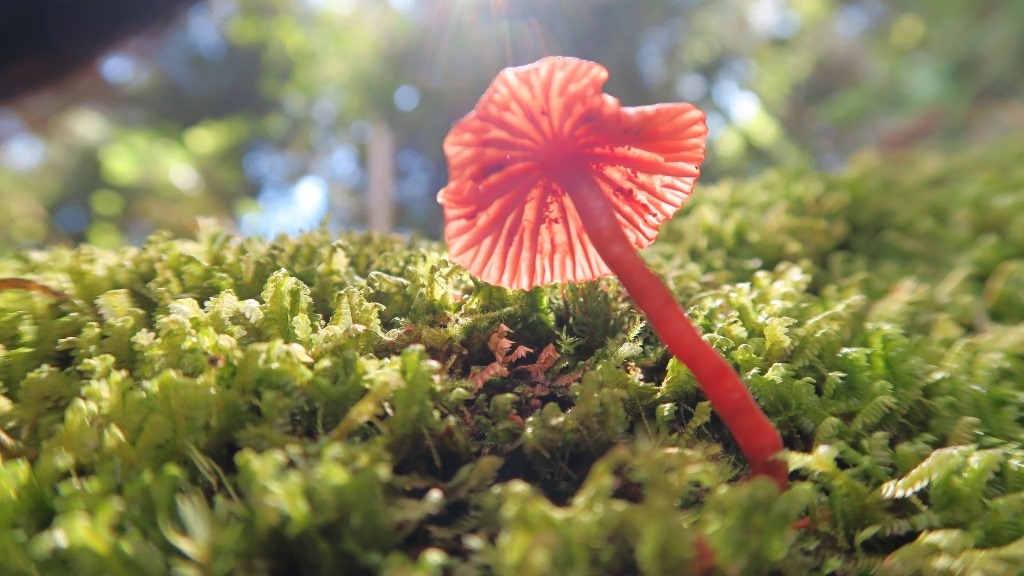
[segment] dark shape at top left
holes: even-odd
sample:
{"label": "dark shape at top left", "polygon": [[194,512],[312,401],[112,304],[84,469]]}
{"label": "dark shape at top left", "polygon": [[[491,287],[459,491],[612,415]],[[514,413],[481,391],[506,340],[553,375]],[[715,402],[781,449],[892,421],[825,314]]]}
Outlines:
{"label": "dark shape at top left", "polygon": [[172,21],[181,10],[198,0],[0,0],[0,103],[12,100],[59,81],[88,66],[97,56],[130,36]]}

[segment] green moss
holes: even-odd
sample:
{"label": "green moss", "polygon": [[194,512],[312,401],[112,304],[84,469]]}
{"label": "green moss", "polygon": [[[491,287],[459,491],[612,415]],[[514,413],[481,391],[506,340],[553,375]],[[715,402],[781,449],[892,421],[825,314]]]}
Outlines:
{"label": "green moss", "polygon": [[[680,574],[710,565],[727,574],[929,573],[1015,574],[1024,563],[1024,301],[1021,297],[1024,241],[1024,141],[1011,141],[962,155],[861,159],[844,173],[774,172],[754,180],[705,186],[645,256],[668,280],[707,339],[731,361],[783,433],[795,482],[783,496],[766,480],[745,481],[745,463],[686,368],[669,358],[615,280],[514,292],[482,285],[446,260],[440,244],[356,234],[334,238],[321,231],[270,242],[238,238],[204,225],[193,241],[156,235],[141,247],[108,252],[87,246],[18,254],[0,262],[0,276],[31,278],[70,295],[66,301],[38,291],[0,290],[0,572],[7,574]],[[492,336],[502,323],[511,329],[506,355],[496,353]],[[537,359],[550,344],[559,358]]]}

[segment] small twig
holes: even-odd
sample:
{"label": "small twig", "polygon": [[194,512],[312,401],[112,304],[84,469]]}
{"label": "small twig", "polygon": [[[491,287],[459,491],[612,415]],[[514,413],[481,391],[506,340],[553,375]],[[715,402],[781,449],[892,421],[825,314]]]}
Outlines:
{"label": "small twig", "polygon": [[57,290],[39,282],[24,278],[11,277],[7,278],[0,278],[0,291],[9,290],[22,290],[41,293],[60,301],[66,301],[70,299],[69,295],[63,291]]}

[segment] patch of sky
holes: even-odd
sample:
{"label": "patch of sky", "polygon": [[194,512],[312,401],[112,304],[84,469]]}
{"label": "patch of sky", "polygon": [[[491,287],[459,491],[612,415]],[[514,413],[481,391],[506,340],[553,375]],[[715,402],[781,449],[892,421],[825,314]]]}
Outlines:
{"label": "patch of sky", "polygon": [[320,176],[307,174],[288,187],[268,186],[262,189],[257,197],[259,209],[243,215],[240,222],[241,231],[247,235],[255,235],[271,238],[281,234],[293,235],[319,226],[327,212],[329,196],[328,183]]}

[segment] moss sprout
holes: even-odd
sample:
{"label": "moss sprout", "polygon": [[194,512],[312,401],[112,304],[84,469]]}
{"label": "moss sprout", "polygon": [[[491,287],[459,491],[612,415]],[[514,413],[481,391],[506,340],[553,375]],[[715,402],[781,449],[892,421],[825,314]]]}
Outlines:
{"label": "moss sprout", "polygon": [[[511,291],[478,284],[434,243],[381,236],[316,232],[278,240],[241,239],[204,224],[192,240],[156,235],[140,247],[109,251],[87,246],[18,253],[0,261],[0,277],[34,281],[0,289],[0,573],[7,574],[672,574],[706,572],[737,574],[1017,574],[1024,561],[1024,388],[1024,308],[1019,291],[1024,250],[1024,141],[1016,140],[954,156],[863,158],[840,175],[793,170],[704,187],[645,257],[664,277],[706,339],[736,367],[784,438],[794,485],[780,496],[768,479],[738,482],[747,472],[739,450],[701,396],[691,373],[669,356],[613,281]],[[499,344],[501,370],[474,380],[496,357]]]}

